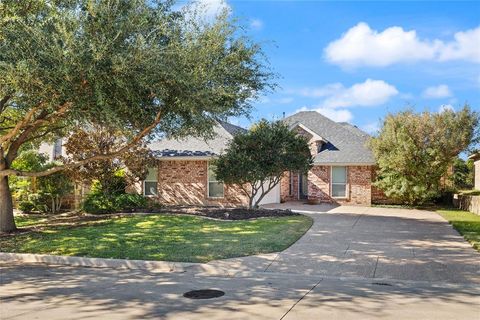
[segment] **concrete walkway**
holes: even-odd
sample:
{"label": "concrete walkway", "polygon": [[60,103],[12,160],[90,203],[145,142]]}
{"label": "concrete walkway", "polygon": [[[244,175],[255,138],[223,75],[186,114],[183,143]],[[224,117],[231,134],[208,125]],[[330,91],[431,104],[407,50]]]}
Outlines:
{"label": "concrete walkway", "polygon": [[[314,224],[304,237],[282,253],[216,261],[203,265],[192,266],[183,273],[169,273],[140,270],[119,270],[12,263],[1,263],[0,319],[249,319],[404,319],[480,319],[480,255],[439,216],[432,212],[378,208],[313,206],[292,203],[282,205],[304,212],[315,220]],[[211,288],[225,290],[225,296],[210,300],[188,300],[181,295],[188,290]]]}

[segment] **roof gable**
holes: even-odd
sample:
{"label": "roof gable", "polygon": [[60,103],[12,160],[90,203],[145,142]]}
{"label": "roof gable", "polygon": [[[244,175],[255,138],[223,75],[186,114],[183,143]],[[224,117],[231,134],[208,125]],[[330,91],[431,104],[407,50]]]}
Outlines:
{"label": "roof gable", "polygon": [[314,158],[315,163],[333,164],[337,163],[346,164],[360,164],[371,165],[376,162],[371,151],[366,144],[370,136],[356,127],[349,124],[342,123],[338,123],[314,111],[302,111],[283,119],[288,125],[293,126],[297,124],[301,124],[313,132],[327,141],[327,143],[324,143],[320,151]]}

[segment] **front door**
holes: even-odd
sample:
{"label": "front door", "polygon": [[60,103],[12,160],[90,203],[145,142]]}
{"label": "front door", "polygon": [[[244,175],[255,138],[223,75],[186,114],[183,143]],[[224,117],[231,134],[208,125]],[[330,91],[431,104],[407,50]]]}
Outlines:
{"label": "front door", "polygon": [[299,195],[300,199],[307,199],[308,197],[308,178],[306,174],[299,174]]}

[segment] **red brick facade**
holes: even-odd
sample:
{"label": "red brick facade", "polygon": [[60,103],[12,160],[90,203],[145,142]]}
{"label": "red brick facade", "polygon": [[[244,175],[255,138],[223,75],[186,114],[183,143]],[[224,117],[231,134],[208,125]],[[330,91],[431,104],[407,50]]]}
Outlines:
{"label": "red brick facade", "polygon": [[[347,173],[346,198],[333,198],[331,195],[331,166],[315,165],[308,173],[308,199],[323,202],[353,205],[370,205],[372,202],[372,166],[347,166]],[[288,187],[289,173],[286,173],[281,182],[281,201],[298,200],[298,192],[290,195]],[[294,189],[298,190],[298,178],[298,174],[293,174],[297,179],[294,179]]]}
{"label": "red brick facade", "polygon": [[[241,189],[235,186],[225,185],[224,198],[208,198],[208,179],[207,175],[208,169],[208,160],[172,160],[172,161],[158,161],[158,202],[170,205],[204,205],[227,206],[248,206],[248,199]],[[331,193],[331,166],[315,165],[308,173],[308,200],[331,203],[351,205],[367,205],[387,199],[381,191],[371,185],[374,178],[374,166],[347,166],[346,198],[332,198]],[[300,181],[298,173],[287,173],[281,178],[280,187],[281,201],[300,200],[299,185]]]}
{"label": "red brick facade", "polygon": [[239,187],[224,185],[224,198],[208,198],[208,161],[204,160],[189,161],[177,160],[171,161],[158,161],[158,199],[160,203],[171,205],[204,205],[227,206],[244,206],[248,205],[248,199],[242,190]]}

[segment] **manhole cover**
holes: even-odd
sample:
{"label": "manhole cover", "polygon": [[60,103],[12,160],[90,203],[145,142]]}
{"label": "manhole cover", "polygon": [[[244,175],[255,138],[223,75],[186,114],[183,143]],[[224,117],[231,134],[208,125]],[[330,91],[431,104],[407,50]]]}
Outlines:
{"label": "manhole cover", "polygon": [[218,290],[207,289],[203,289],[205,290],[195,290],[184,293],[183,296],[187,298],[194,299],[208,299],[220,297],[226,294],[222,291]]}
{"label": "manhole cover", "polygon": [[383,282],[374,282],[371,284],[375,285],[384,286],[393,286],[392,284]]}

